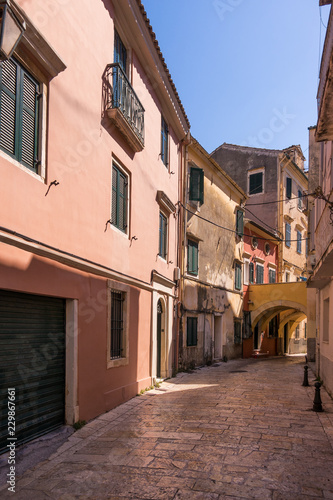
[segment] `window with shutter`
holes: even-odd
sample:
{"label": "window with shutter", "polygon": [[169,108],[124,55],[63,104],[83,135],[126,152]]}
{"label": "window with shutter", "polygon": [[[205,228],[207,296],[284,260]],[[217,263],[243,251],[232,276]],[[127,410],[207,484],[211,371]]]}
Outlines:
{"label": "window with shutter", "polygon": [[301,210],[302,210],[302,202],[303,194],[301,190],[298,190],[298,209]]}
{"label": "window with shutter", "polygon": [[251,262],[250,261],[249,268],[249,283],[252,284],[254,283],[254,264]]}
{"label": "window with shutter", "polygon": [[269,283],[275,283],[276,281],[276,270],[274,269],[269,269]]}
{"label": "window with shutter", "polygon": [[287,247],[290,247],[291,245],[291,227],[289,223],[286,223],[285,226],[285,243]]}
{"label": "window with shutter", "polygon": [[249,175],[249,195],[258,194],[262,193],[263,191],[263,172],[258,172]]}
{"label": "window with shutter", "polygon": [[160,211],[159,222],[159,256],[160,256],[164,259],[166,259],[167,253],[167,217],[161,212]]}
{"label": "window with shutter", "polygon": [[239,237],[243,237],[244,227],[244,212],[241,210],[237,210],[236,215],[236,232]]}
{"label": "window with shutter", "polygon": [[237,290],[241,290],[242,284],[242,273],[241,264],[237,263],[235,263],[235,289]]}
{"label": "window with shutter", "polygon": [[302,235],[300,231],[297,231],[297,253],[301,254],[302,252]]}
{"label": "window with shutter", "polygon": [[0,148],[22,164],[35,172],[38,172],[39,159],[38,158],[38,147],[39,125],[38,121],[39,112],[38,107],[39,85],[29,73],[14,59],[3,61],[0,67]]}
{"label": "window with shutter", "polygon": [[286,196],[289,200],[291,198],[292,194],[292,179],[288,177],[286,179]]}
{"label": "window with shutter", "polygon": [[112,174],[112,206],[111,221],[113,225],[125,233],[127,230],[127,195],[128,177],[113,163]]}
{"label": "window with shutter", "polygon": [[187,317],[187,345],[188,347],[193,346],[197,346],[197,321],[198,321],[196,317]]}
{"label": "window with shutter", "polygon": [[194,275],[198,275],[198,243],[194,241],[190,240],[188,240],[188,270],[187,268],[188,273]]}
{"label": "window with shutter", "polygon": [[261,265],[257,263],[256,266],[256,283],[259,284],[263,284],[264,282],[264,267]]}
{"label": "window with shutter", "polygon": [[169,135],[168,126],[163,117],[162,116],[161,123],[161,158],[165,166],[168,166],[168,137]]}
{"label": "window with shutter", "polygon": [[190,184],[189,201],[197,201],[203,204],[204,202],[204,172],[202,169],[195,167],[190,167]]}
{"label": "window with shutter", "polygon": [[241,344],[242,342],[242,341],[241,322],[236,320],[235,322],[234,320],[234,343],[237,344]]}

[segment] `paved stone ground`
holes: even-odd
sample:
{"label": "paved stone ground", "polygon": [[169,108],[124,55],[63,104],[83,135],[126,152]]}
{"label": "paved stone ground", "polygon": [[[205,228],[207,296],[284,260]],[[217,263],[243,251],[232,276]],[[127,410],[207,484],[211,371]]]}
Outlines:
{"label": "paved stone ground", "polygon": [[196,500],[201,499],[257,499],[288,500],[333,499],[333,402],[322,388],[321,393],[324,413],[312,412],[314,393],[314,374],[309,373],[310,388],[302,388],[304,358],[274,358],[270,359],[232,361],[200,369],[164,382],[161,387],[137,397],[96,419],[74,434],[50,458],[24,474],[16,483],[16,494],[1,489],[0,498],[81,500],[152,499]]}

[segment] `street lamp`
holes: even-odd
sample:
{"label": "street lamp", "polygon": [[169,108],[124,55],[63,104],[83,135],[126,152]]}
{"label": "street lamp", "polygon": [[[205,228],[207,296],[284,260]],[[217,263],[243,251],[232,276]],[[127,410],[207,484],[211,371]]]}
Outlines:
{"label": "street lamp", "polygon": [[26,28],[25,20],[19,20],[17,16],[13,11],[10,0],[0,0],[0,60],[5,60],[10,58],[22,36]]}

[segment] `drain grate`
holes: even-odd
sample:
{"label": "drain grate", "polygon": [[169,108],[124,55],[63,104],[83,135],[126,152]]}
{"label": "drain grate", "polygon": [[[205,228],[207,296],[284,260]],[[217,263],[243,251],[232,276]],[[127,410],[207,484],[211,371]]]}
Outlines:
{"label": "drain grate", "polygon": [[247,370],[232,370],[234,371],[230,371],[229,373],[247,373]]}

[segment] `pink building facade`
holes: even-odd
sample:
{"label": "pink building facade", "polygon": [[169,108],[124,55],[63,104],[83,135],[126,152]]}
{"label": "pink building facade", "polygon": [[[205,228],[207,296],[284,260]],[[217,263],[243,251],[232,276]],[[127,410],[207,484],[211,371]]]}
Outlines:
{"label": "pink building facade", "polygon": [[158,379],[170,376],[176,359],[177,268],[179,264],[177,203],[181,194],[181,166],[183,159],[183,144],[189,130],[189,123],[140,1],[82,0],[46,2],[42,0],[18,0],[11,5],[17,17],[25,21],[27,28],[11,59],[1,64],[1,88],[0,193],[2,202],[0,216],[0,273],[1,363],[5,374],[4,387],[17,387],[18,435],[22,442],[62,424],[90,419],[129,399]]}

